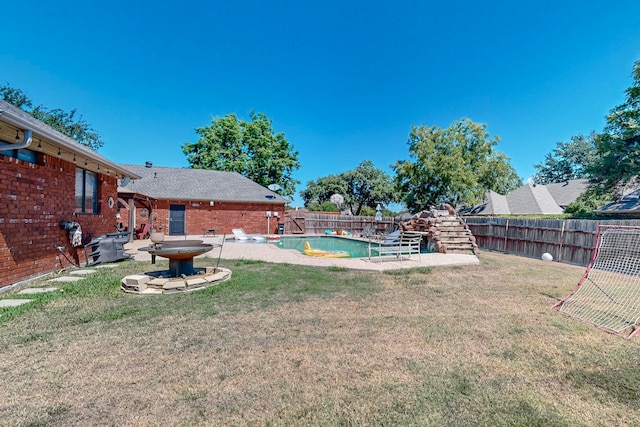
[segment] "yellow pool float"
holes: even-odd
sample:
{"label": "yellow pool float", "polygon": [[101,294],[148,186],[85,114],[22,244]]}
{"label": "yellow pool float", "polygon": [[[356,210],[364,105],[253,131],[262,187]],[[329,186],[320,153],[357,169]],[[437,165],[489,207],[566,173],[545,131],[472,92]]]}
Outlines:
{"label": "yellow pool float", "polygon": [[349,257],[350,253],[346,251],[328,251],[319,249],[315,249],[311,247],[309,242],[305,241],[304,248],[304,254],[308,256],[320,257],[335,258],[342,258]]}

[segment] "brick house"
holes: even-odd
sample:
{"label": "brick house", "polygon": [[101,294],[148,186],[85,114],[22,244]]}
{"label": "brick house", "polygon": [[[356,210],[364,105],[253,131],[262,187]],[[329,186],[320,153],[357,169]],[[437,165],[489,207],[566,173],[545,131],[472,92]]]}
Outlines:
{"label": "brick house", "polygon": [[232,228],[242,228],[248,233],[276,234],[278,222],[284,221],[284,211],[288,200],[238,173],[232,172],[185,168],[157,167],[149,162],[145,165],[121,165],[121,167],[138,175],[140,179],[122,181],[118,190],[120,213],[120,220],[127,229],[139,229],[145,224],[151,224],[152,229],[170,235],[201,235],[214,228],[217,234],[231,234]]}
{"label": "brick house", "polygon": [[78,223],[82,232],[81,243],[86,243],[94,237],[115,231],[117,207],[117,179],[122,178],[136,179],[137,175],[112,162],[34,118],[20,109],[0,99],[0,233],[0,290],[71,265],[70,260],[79,261],[78,249],[71,245],[69,231],[61,226],[62,222]]}

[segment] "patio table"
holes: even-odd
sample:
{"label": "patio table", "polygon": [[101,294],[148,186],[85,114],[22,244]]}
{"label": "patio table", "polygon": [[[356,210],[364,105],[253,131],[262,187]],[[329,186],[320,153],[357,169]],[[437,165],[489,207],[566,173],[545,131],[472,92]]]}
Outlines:
{"label": "patio table", "polygon": [[202,235],[206,236],[212,234],[210,235],[216,236],[217,234],[217,228],[211,228],[205,227],[203,228],[202,229],[204,234]]}

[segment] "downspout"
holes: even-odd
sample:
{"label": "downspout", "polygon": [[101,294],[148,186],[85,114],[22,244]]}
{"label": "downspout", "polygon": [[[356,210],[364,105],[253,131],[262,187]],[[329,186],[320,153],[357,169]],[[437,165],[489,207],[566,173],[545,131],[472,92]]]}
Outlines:
{"label": "downspout", "polygon": [[24,130],[23,133],[24,133],[24,137],[23,141],[17,144],[12,144],[5,146],[0,146],[0,151],[4,151],[20,149],[26,148],[30,146],[32,142],[32,131],[30,130]]}

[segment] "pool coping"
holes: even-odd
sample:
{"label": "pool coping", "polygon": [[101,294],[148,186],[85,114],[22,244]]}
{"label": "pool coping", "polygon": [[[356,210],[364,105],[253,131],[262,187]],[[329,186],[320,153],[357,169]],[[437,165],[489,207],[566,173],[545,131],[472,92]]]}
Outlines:
{"label": "pool coping", "polygon": [[[282,249],[273,244],[225,241],[221,250],[216,249],[199,256],[208,258],[260,260],[268,262],[327,267],[339,267],[358,270],[382,271],[423,267],[472,265],[480,264],[476,255],[458,254],[425,253],[420,255],[420,259],[414,254],[410,259],[400,260],[390,257],[382,261],[365,258],[330,258],[310,257],[294,249]],[[151,255],[147,252],[137,250],[150,244],[150,240],[146,239],[127,243],[124,247],[126,252],[132,255],[135,260],[142,261],[151,261]],[[165,236],[165,240],[201,240],[205,243],[222,243],[226,235],[208,236],[188,235],[190,236]],[[304,237],[299,235],[286,235],[283,237]],[[318,237],[326,235],[305,235],[309,237]],[[352,236],[345,236],[345,238],[360,240]]]}

